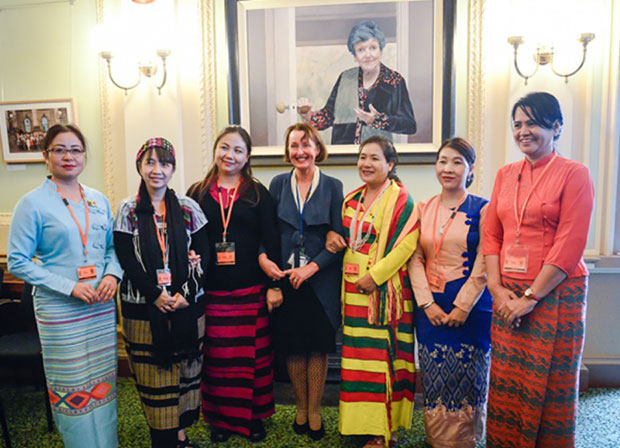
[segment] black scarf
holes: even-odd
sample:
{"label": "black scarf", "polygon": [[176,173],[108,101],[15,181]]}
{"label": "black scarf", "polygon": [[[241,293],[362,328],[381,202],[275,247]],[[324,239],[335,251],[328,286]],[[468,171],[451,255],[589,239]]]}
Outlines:
{"label": "black scarf", "polygon": [[[178,292],[186,298],[191,306],[173,312],[163,313],[152,303],[146,305],[152,335],[155,363],[161,367],[169,368],[171,364],[183,359],[196,359],[200,356],[197,323],[197,305],[194,300],[195,288],[191,288],[189,297],[182,291],[182,287],[188,280],[189,267],[186,228],[179,202],[174,191],[168,188],[164,198],[166,209],[166,223],[168,247],[168,263],[172,278],[171,284],[167,289],[170,296],[174,296]],[[143,180],[140,185],[136,210],[138,225],[141,259],[148,275],[157,283],[156,270],[164,267],[162,254],[158,241],[153,217],[155,212]]]}

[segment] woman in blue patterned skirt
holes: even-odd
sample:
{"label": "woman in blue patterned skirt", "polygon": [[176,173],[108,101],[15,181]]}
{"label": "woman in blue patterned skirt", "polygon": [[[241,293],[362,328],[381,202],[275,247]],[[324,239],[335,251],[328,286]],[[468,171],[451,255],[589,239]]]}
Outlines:
{"label": "woman in blue patterned skirt", "polygon": [[117,446],[117,417],[116,394],[117,340],[113,297],[122,272],[114,252],[112,232],[112,216],[107,199],[100,192],[80,184],[77,179],[85,167],[85,140],[79,129],[72,125],[54,125],[43,139],[44,156],[50,175],[42,185],[21,198],[14,211],[9,235],[8,268],[13,275],[35,286],[34,305],[41,344],[48,389],[54,417],[66,447],[113,448]]}
{"label": "woman in blue patterned skirt", "polygon": [[473,181],[474,150],[468,142],[458,137],[445,142],[437,152],[436,175],[442,187],[441,193],[416,205],[420,221],[420,238],[418,247],[409,264],[409,271],[417,304],[420,309],[416,313],[416,334],[418,340],[424,398],[424,419],[427,442],[435,448],[466,447],[472,448],[484,436],[490,355],[490,334],[492,299],[486,287],[484,258],[480,254],[482,228],[488,201],[468,193],[466,189]]}

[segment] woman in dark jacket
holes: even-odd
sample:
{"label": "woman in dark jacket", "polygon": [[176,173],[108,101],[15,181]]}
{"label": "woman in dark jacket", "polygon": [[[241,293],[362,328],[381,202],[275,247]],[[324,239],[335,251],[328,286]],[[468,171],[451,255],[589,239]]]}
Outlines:
{"label": "woman in dark jacket", "polygon": [[[293,165],[294,171],[276,176],[270,184],[270,192],[277,205],[278,220],[281,237],[282,270],[288,275],[288,281],[282,282],[284,302],[274,313],[274,332],[277,350],[286,360],[287,367],[295,392],[297,408],[297,413],[293,428],[297,434],[307,433],[314,440],[320,439],[324,433],[320,413],[320,406],[327,370],[327,354],[335,351],[335,336],[340,320],[341,255],[329,253],[325,248],[325,236],[330,229],[341,233],[342,220],[340,216],[343,198],[342,185],[340,181],[321,172],[314,163],[324,161],[327,156],[327,151],[316,129],[306,124],[298,123],[288,128],[286,135],[285,160]],[[260,263],[265,266],[264,257]]]}

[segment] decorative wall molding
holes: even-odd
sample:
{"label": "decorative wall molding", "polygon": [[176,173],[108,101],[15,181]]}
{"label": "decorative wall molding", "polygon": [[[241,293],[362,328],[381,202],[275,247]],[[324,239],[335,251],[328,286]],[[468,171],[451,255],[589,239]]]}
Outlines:
{"label": "decorative wall molding", "polygon": [[470,0],[468,11],[468,55],[469,53],[467,76],[467,140],[476,148],[477,156],[475,169],[474,192],[481,193],[483,186],[483,173],[485,160],[483,147],[484,137],[484,107],[485,103],[483,33],[485,0]]}
{"label": "decorative wall molding", "polygon": [[7,254],[7,249],[8,235],[10,224],[12,217],[12,213],[0,213],[0,259],[4,259]]}
{"label": "decorative wall molding", "polygon": [[[127,182],[125,174],[124,153],[124,143],[122,137],[124,131],[123,118],[124,108],[118,106],[119,98],[120,90],[111,88],[108,82],[107,68],[103,59],[99,58],[99,85],[102,134],[102,144],[104,164],[103,168],[104,174],[105,193],[114,212],[124,197]],[[96,23],[103,23],[110,6],[110,0],[96,0]]]}
{"label": "decorative wall molding", "polygon": [[212,156],[211,146],[217,132],[217,114],[216,103],[217,93],[216,72],[215,63],[216,59],[215,42],[215,0],[200,0],[199,8],[200,10],[202,42],[203,48],[201,66],[200,94],[201,100],[200,114],[201,128],[201,159],[203,171],[206,173],[211,164]]}
{"label": "decorative wall molding", "polygon": [[[114,183],[114,170],[112,153],[112,130],[110,116],[110,111],[109,88],[107,81],[107,74],[105,64],[99,61],[99,82],[100,102],[102,122],[102,139],[104,163],[104,172],[105,192],[113,210],[115,210],[117,203],[112,186]],[[96,7],[96,21],[98,25],[104,22],[104,0],[97,0]]]}

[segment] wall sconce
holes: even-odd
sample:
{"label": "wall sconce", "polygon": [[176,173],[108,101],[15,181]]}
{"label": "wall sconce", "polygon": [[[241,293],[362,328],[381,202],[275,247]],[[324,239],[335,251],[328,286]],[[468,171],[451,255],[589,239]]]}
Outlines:
{"label": "wall sconce", "polygon": [[519,68],[517,60],[519,46],[524,43],[524,38],[521,36],[508,37],[508,43],[514,47],[514,66],[517,72],[525,81],[525,85],[527,85],[527,81],[535,74],[540,66],[550,64],[553,73],[560,77],[564,77],[567,84],[568,78],[578,72],[583,66],[586,60],[587,46],[595,37],[595,34],[591,33],[583,33],[578,40],[583,45],[582,59],[577,68],[571,72],[567,73],[561,73],[556,70],[553,63],[554,49],[553,47],[548,48],[544,46],[539,46],[536,51],[534,58],[536,66],[530,74],[526,75]]}
{"label": "wall sconce", "polygon": [[[98,55],[105,60],[107,64],[107,70],[110,81],[117,87],[124,90],[127,96],[128,91],[138,86],[141,81],[143,76],[150,78],[154,76],[157,72],[158,68],[157,64],[150,61],[147,63],[139,63],[138,68],[138,79],[133,85],[125,86],[118,83],[114,78],[112,74],[111,61],[114,56],[111,51],[102,51]],[[162,62],[163,73],[163,77],[160,85],[156,86],[158,90],[159,95],[161,95],[161,90],[166,83],[167,79],[166,58],[170,55],[171,51],[169,50],[157,50],[156,53]]]}

